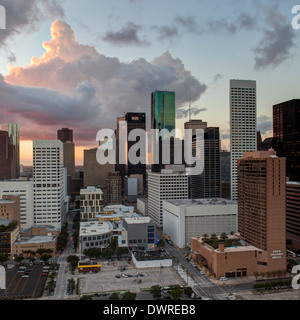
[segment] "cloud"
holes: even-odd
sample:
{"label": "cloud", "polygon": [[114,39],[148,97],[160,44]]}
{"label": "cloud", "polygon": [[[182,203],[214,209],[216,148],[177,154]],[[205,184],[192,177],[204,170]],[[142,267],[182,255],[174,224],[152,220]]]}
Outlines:
{"label": "cloud", "polygon": [[149,46],[150,44],[145,40],[140,39],[137,33],[141,30],[141,26],[135,24],[130,22],[128,22],[126,26],[120,31],[116,32],[111,31],[108,31],[103,39],[104,41],[109,42],[115,45],[132,45],[145,46]]}
{"label": "cloud", "polygon": [[60,18],[64,18],[64,11],[60,4],[58,0],[2,0],[1,3],[6,9],[6,30],[1,30],[0,37],[0,43],[2,47],[7,45],[7,41],[13,36],[18,34],[32,31],[36,29],[41,22],[47,19]]}
{"label": "cloud", "polygon": [[258,131],[260,131],[262,135],[264,135],[268,133],[273,130],[273,124],[272,117],[265,115],[260,115],[257,119],[257,123]]}
{"label": "cloud", "polygon": [[280,11],[278,5],[270,5],[268,6],[259,6],[260,10],[265,13],[265,18],[268,28],[265,28],[263,32],[263,36],[258,45],[254,50],[256,54],[254,68],[258,70],[259,69],[263,69],[267,67],[271,67],[275,68],[292,56],[292,50],[296,43],[294,42],[296,35],[294,31],[291,27],[290,23],[284,15]]}
{"label": "cloud", "polygon": [[177,119],[184,119],[190,117],[188,116],[194,117],[198,115],[203,112],[207,111],[209,109],[205,108],[192,107],[188,109],[180,108],[177,113]]}
{"label": "cloud", "polygon": [[175,26],[169,26],[165,25],[160,27],[154,26],[152,28],[157,31],[158,31],[158,38],[159,40],[163,40],[167,39],[171,40],[179,36],[179,32],[177,27]]}
{"label": "cloud", "polygon": [[218,75],[217,73],[214,77],[213,83],[216,84],[219,80],[223,79],[223,76],[222,75],[218,73]]}
{"label": "cloud", "polygon": [[5,82],[1,81],[0,92],[1,99],[0,104],[1,116],[5,116],[6,121],[12,122],[17,121],[21,126],[22,138],[35,139],[43,132],[54,132],[62,126],[72,127],[77,140],[76,144],[85,145],[95,142],[96,133],[100,128],[116,128],[116,117],[120,116],[127,112],[147,112],[148,123],[150,119],[150,110],[151,92],[158,90],[168,90],[176,92],[176,105],[178,109],[190,102],[197,101],[206,89],[206,85],[198,81],[185,67],[180,59],[173,58],[169,51],[149,62],[142,58],[128,63],[121,62],[116,58],[107,57],[100,53],[93,47],[78,43],[71,27],[65,21],[55,20],[51,27],[51,40],[43,43],[45,53],[40,57],[33,57],[30,66],[11,66],[8,74],[4,78]]}

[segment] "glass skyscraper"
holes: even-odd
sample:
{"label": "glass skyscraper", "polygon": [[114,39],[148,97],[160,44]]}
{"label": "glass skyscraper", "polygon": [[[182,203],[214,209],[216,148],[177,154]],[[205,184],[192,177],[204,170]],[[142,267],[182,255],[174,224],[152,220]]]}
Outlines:
{"label": "glass skyscraper", "polygon": [[[152,93],[151,116],[151,129],[157,129],[159,130],[166,129],[170,132],[175,129],[176,114],[175,101],[175,92],[165,91],[156,91]],[[156,172],[160,171],[162,167],[161,158],[161,143],[165,136],[160,137],[155,135],[152,146],[152,171]],[[158,151],[160,156],[157,158]],[[159,161],[155,161],[156,158]]]}

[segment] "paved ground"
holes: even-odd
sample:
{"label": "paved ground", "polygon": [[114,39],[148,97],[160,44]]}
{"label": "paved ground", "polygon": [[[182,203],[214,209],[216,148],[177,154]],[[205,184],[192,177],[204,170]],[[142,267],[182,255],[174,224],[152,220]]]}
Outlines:
{"label": "paved ground", "polygon": [[[182,278],[177,273],[175,269],[171,267],[167,268],[150,268],[138,269],[133,265],[129,264],[125,261],[120,261],[110,262],[104,261],[106,262],[101,262],[102,266],[101,272],[94,274],[79,274],[77,270],[73,278],[76,280],[79,276],[80,280],[80,294],[105,292],[129,290],[137,293],[141,291],[141,289],[149,288],[154,285],[167,286],[176,284],[183,285],[185,284]],[[129,274],[134,277],[124,277],[116,278],[116,276],[121,274],[120,267],[125,265],[126,269],[123,273],[127,275]],[[145,273],[148,275],[141,277],[136,275]],[[138,280],[142,281],[139,285]]]}
{"label": "paved ground", "polygon": [[282,291],[278,293],[272,293],[256,294],[251,293],[253,292],[248,292],[240,294],[239,295],[240,298],[247,300],[300,300],[300,290],[294,290],[290,291]]}

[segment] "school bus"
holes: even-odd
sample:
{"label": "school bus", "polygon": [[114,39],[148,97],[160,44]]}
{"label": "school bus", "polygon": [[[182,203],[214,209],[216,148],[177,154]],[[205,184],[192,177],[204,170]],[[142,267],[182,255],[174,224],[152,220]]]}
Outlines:
{"label": "school bus", "polygon": [[79,273],[96,273],[100,271],[101,271],[102,264],[101,266],[100,263],[96,261],[83,261],[78,263],[78,267]]}

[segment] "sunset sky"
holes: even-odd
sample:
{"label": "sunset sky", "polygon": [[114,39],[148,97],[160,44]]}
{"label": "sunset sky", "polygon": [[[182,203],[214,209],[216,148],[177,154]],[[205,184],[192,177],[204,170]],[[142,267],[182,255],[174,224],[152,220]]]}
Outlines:
{"label": "sunset sky", "polygon": [[192,104],[193,118],[207,121],[209,126],[219,126],[222,134],[222,147],[228,149],[229,143],[229,79],[249,79],[257,81],[258,127],[264,137],[272,135],[272,105],[299,97],[300,63],[299,54],[300,30],[294,30],[291,25],[293,15],[291,11],[296,1],[262,0],[151,0],[86,0],[0,0],[0,4],[6,8],[7,30],[0,30],[0,123],[19,123],[21,131],[21,164],[32,165],[32,139],[55,139],[57,129],[68,127],[73,129],[76,148],[76,164],[81,166],[84,148],[96,147],[96,135],[99,128],[116,128],[116,117],[121,116],[126,112],[142,111],[147,113],[148,124],[150,119],[151,92],[158,90],[176,91],[177,126],[183,129],[183,123],[188,120],[188,105]]}

